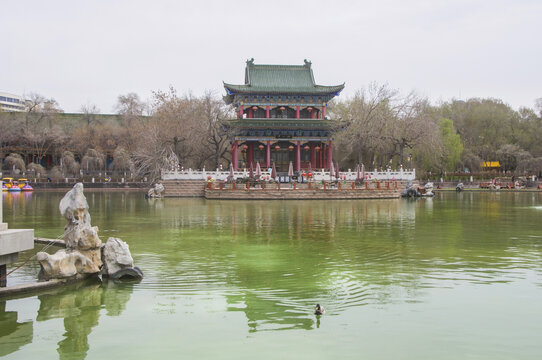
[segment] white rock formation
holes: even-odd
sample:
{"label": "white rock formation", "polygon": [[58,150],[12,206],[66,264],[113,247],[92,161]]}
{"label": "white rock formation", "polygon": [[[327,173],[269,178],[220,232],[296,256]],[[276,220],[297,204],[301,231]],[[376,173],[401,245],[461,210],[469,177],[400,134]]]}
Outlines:
{"label": "white rock formation", "polygon": [[133,259],[129,250],[128,244],[117,238],[110,237],[107,241],[104,247],[102,252],[104,265],[102,273],[110,276],[114,274],[123,269],[130,268],[134,268]]}
{"label": "white rock formation", "polygon": [[73,223],[77,224],[82,223],[89,225],[91,220],[90,215],[88,211],[89,207],[83,192],[83,183],[77,183],[63,198],[60,202],[59,207],[61,214],[68,220],[68,224]]}
{"label": "white rock formation", "polygon": [[67,252],[66,250],[62,249],[51,255],[45,252],[40,252],[37,254],[37,258],[41,265],[43,270],[43,275],[46,279],[57,278],[70,278],[75,276],[79,273],[82,272],[84,267],[87,266],[90,261],[87,257],[77,252]]}
{"label": "white rock formation", "polygon": [[91,226],[90,219],[90,215],[88,211],[88,204],[83,193],[83,187],[82,183],[77,183],[64,197],[60,202],[59,209],[61,213],[68,221],[65,227],[64,238],[66,242],[66,250],[60,250],[52,256],[44,252],[38,252],[37,257],[42,269],[40,276],[44,279],[61,278],[82,278],[92,274],[96,274],[100,273],[102,265],[101,254],[102,243],[98,236],[98,228]]}

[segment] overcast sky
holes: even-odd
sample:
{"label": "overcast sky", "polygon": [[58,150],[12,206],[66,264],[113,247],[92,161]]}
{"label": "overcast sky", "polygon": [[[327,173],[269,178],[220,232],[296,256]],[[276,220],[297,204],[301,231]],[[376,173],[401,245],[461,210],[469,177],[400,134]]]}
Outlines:
{"label": "overcast sky", "polygon": [[78,112],[83,104],[94,104],[104,113],[112,112],[119,94],[135,92],[143,99],[150,99],[154,90],[165,90],[171,85],[181,93],[190,91],[198,96],[208,89],[223,95],[222,81],[243,84],[245,61],[254,56],[256,64],[303,64],[304,58],[311,59],[316,82],[325,86],[347,82],[341,98],[345,98],[372,82],[385,83],[404,92],[414,90],[435,102],[476,97],[499,98],[517,109],[521,106],[534,107],[534,99],[542,97],[542,0],[489,1],[464,0],[312,1],[279,0],[267,1],[170,1],[162,0],[98,1],[22,1],[1,1],[0,30],[3,40],[0,52],[0,90],[21,95],[36,92],[56,99],[66,112]]}

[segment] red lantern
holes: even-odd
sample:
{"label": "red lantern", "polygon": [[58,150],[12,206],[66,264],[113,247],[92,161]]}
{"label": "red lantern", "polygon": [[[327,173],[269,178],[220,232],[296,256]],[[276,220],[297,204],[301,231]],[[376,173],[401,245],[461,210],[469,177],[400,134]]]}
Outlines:
{"label": "red lantern", "polygon": [[321,148],[318,146],[316,146],[315,149],[317,151],[319,151]]}
{"label": "red lantern", "polygon": [[243,149],[245,150],[248,149],[248,145],[243,145]]}
{"label": "red lantern", "polygon": [[261,145],[258,146],[260,150],[263,150],[264,149],[264,145],[259,144]]}
{"label": "red lantern", "polygon": [[280,146],[278,145],[276,145],[275,148],[276,150],[280,150]]}
{"label": "red lantern", "polygon": [[256,110],[259,108],[257,106],[252,106],[254,107],[251,109]]}
{"label": "red lantern", "polygon": [[285,110],[285,107],[280,107],[280,110],[283,111]]}
{"label": "red lantern", "polygon": [[314,175],[312,173],[308,173],[308,177],[312,177]]}
{"label": "red lantern", "polygon": [[306,175],[306,173],[303,172],[302,175],[304,178]]}
{"label": "red lantern", "polygon": [[309,150],[310,148],[307,144],[304,148],[305,150]]}
{"label": "red lantern", "polygon": [[312,107],[308,107],[307,110],[310,112],[312,112],[313,108]]}
{"label": "red lantern", "polygon": [[288,147],[290,151],[293,151],[294,147],[295,146],[291,145]]}

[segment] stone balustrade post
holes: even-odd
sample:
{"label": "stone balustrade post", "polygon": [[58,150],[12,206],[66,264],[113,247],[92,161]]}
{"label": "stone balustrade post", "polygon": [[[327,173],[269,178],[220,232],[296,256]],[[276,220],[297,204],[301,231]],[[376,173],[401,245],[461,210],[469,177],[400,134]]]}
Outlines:
{"label": "stone balustrade post", "polygon": [[[3,207],[2,200],[0,197],[0,231],[8,230],[7,229],[7,224],[3,223]],[[2,188],[3,183],[1,179],[2,177],[2,172],[0,172],[0,188]]]}

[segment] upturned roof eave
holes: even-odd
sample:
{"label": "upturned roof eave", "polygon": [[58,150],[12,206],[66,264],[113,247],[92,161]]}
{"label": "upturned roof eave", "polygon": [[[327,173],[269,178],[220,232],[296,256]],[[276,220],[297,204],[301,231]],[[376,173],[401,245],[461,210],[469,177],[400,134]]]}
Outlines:
{"label": "upturned roof eave", "polygon": [[326,94],[333,95],[338,95],[344,88],[346,84],[335,85],[331,86],[317,85],[311,88],[307,87],[301,87],[297,88],[293,87],[284,87],[280,88],[274,87],[253,87],[249,85],[241,85],[229,84],[224,82],[224,87],[228,95],[243,94],[295,94],[304,95],[317,94],[322,95]]}

